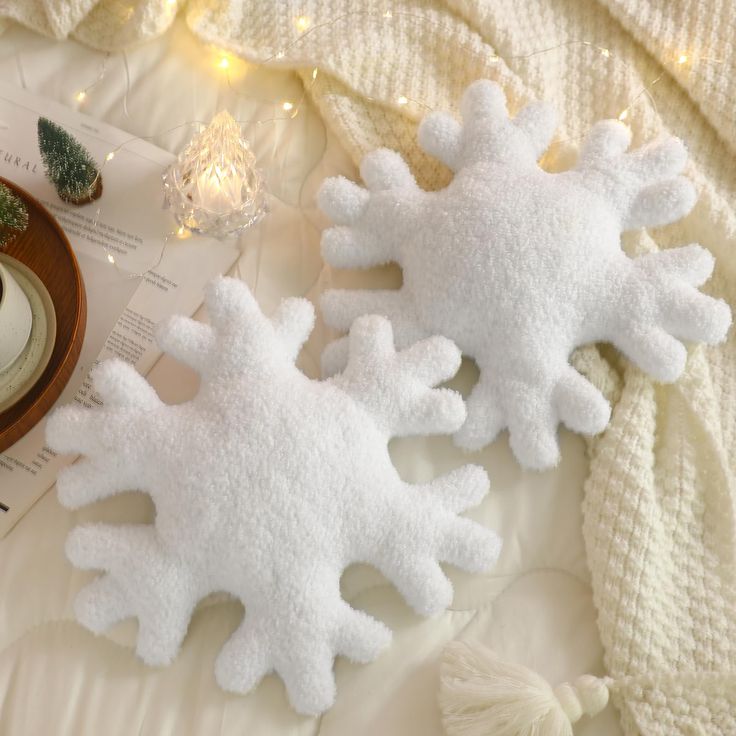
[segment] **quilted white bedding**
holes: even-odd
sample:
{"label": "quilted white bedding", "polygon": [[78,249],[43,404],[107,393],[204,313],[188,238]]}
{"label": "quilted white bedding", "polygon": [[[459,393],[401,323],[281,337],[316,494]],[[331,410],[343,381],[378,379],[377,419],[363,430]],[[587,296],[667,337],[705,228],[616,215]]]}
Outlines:
{"label": "quilted white bedding", "polygon": [[[521,472],[504,437],[472,460],[485,464],[492,481],[492,493],[471,516],[500,532],[506,542],[497,568],[484,577],[449,571],[457,590],[451,611],[426,621],[412,613],[394,589],[372,568],[351,568],[342,579],[345,598],[386,622],[395,631],[393,646],[372,665],[360,666],[337,660],[338,703],[319,720],[297,716],[288,706],[282,684],[271,676],[246,698],[219,691],[212,674],[215,655],[242,615],[239,605],[222,597],[206,600],[195,615],[178,661],[165,670],[147,669],[132,653],[136,624],[128,622],[97,638],[73,622],[72,599],[91,575],[74,570],[64,557],[63,544],[68,531],[82,520],[143,521],[153,512],[142,495],[127,494],[75,513],[62,509],[51,490],[0,544],[0,736],[72,735],[143,736],[299,734],[404,736],[442,734],[436,700],[439,654],[452,638],[478,639],[512,660],[532,666],[553,682],[604,671],[581,533],[581,497],[586,468],[583,441],[563,431],[561,464],[556,470],[540,474]],[[167,35],[126,55],[105,56],[72,42],[54,42],[15,27],[0,36],[0,78],[66,104],[74,104],[74,93],[95,81],[105,63],[104,77],[89,92],[84,111],[139,136],[150,136],[193,120],[207,120],[224,106],[240,121],[271,118],[282,100],[300,100],[301,85],[293,75],[234,64],[229,84],[216,66],[217,57],[178,23]],[[326,283],[390,284],[398,277],[391,269],[364,274],[329,274],[319,260],[319,220],[312,197],[323,177],[339,173],[355,177],[353,168],[315,112],[305,104],[296,119],[252,126],[251,135],[274,197],[270,216],[242,241],[243,252],[235,271],[250,284],[264,309],[272,309],[283,296],[299,294],[315,299]],[[447,438],[397,440],[391,447],[395,462],[405,480],[420,482],[467,461]],[[195,375],[164,357],[149,376],[165,401],[182,401],[195,391]],[[611,707],[593,723],[581,721],[575,733],[609,736],[620,733]],[[300,361],[307,372],[315,375],[321,348],[331,336],[319,324]],[[153,138],[153,142],[176,152],[189,135],[187,126]],[[456,385],[467,389],[474,377],[474,369],[465,365]]]}

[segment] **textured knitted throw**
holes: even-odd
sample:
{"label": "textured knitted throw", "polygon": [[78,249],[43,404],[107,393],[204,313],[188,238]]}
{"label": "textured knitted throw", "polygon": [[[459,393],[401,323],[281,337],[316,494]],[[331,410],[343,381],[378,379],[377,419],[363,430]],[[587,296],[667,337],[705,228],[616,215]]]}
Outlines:
{"label": "textured knitted throw", "polygon": [[[280,5],[269,0],[193,1],[184,10],[193,32],[256,61],[267,59],[299,37],[294,16],[310,16],[315,28],[274,63],[300,70],[323,114],[357,162],[367,152],[382,145],[402,152],[422,186],[436,188],[446,183],[450,174],[416,147],[416,124],[429,108],[456,110],[463,88],[482,76],[501,83],[513,113],[533,98],[549,100],[560,112],[559,138],[542,163],[552,171],[575,157],[581,134],[598,118],[616,117],[626,109],[636,145],[664,131],[685,139],[691,160],[687,172],[699,195],[698,203],[687,219],[650,235],[628,238],[632,254],[699,241],[716,256],[718,266],[707,290],[736,305],[736,104],[735,5],[727,0],[411,0],[365,0],[358,15],[349,0],[307,0]],[[584,533],[607,668],[621,684],[613,694],[626,735],[736,734],[736,590],[734,568],[736,549],[736,340],[733,330],[725,346],[693,350],[685,376],[672,386],[655,384],[630,365],[591,348],[576,354],[576,364],[614,403],[611,423],[604,434],[590,443],[590,474],[585,487]],[[75,37],[97,47],[115,49],[164,31],[177,9],[151,0],[135,3],[133,16],[118,0],[4,0],[0,13],[51,35]],[[654,106],[642,89],[656,79]],[[318,23],[343,16],[342,20],[322,29]],[[321,70],[313,86],[310,72],[315,65]]]}

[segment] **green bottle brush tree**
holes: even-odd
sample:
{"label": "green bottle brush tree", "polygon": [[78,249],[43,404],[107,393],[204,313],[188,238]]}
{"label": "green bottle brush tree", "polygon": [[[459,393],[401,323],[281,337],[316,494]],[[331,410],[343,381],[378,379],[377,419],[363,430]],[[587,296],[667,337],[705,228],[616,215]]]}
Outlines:
{"label": "green bottle brush tree", "polygon": [[16,236],[24,231],[28,224],[28,213],[24,203],[16,194],[0,181],[0,248],[9,244]]}
{"label": "green bottle brush tree", "polygon": [[46,173],[61,199],[72,204],[81,205],[94,201],[102,195],[102,177],[94,160],[85,147],[59,125],[41,116],[38,121],[38,137],[39,147]]}

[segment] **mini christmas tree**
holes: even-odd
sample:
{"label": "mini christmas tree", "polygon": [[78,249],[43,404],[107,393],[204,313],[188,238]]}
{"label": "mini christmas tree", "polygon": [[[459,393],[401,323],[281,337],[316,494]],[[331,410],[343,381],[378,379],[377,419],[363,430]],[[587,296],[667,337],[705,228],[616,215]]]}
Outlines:
{"label": "mini christmas tree", "polygon": [[28,213],[22,200],[18,197],[6,186],[0,182],[0,247],[3,247],[12,241],[16,236],[24,231],[28,224]]}
{"label": "mini christmas tree", "polygon": [[99,198],[102,192],[102,179],[96,164],[88,151],[72,136],[60,126],[41,116],[38,121],[38,135],[39,147],[47,176],[54,186],[60,198],[67,202],[78,205],[89,203]]}

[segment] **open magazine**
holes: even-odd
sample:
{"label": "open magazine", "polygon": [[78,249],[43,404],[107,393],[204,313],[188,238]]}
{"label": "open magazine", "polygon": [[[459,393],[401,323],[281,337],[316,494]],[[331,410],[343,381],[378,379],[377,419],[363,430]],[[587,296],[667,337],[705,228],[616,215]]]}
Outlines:
{"label": "open magazine", "polygon": [[[201,237],[164,240],[174,227],[172,216],[163,208],[161,176],[174,157],[169,153],[124,132],[70,109],[0,82],[0,175],[23,187],[46,206],[59,221],[73,247],[84,278],[88,305],[88,322],[80,358],[71,379],[56,405],[77,401],[89,407],[102,403],[92,392],[88,374],[97,361],[116,356],[134,365],[141,374],[147,374],[161,354],[152,337],[155,324],[173,313],[191,314],[202,304],[204,283],[233,266],[238,254],[237,246]],[[77,208],[61,201],[44,175],[36,134],[39,115],[55,121],[82,143],[100,163],[109,153],[125,143],[103,170],[104,190],[100,200]],[[53,486],[59,469],[71,459],[59,457],[44,446],[44,420],[0,457],[0,539],[11,529],[36,500]]]}

